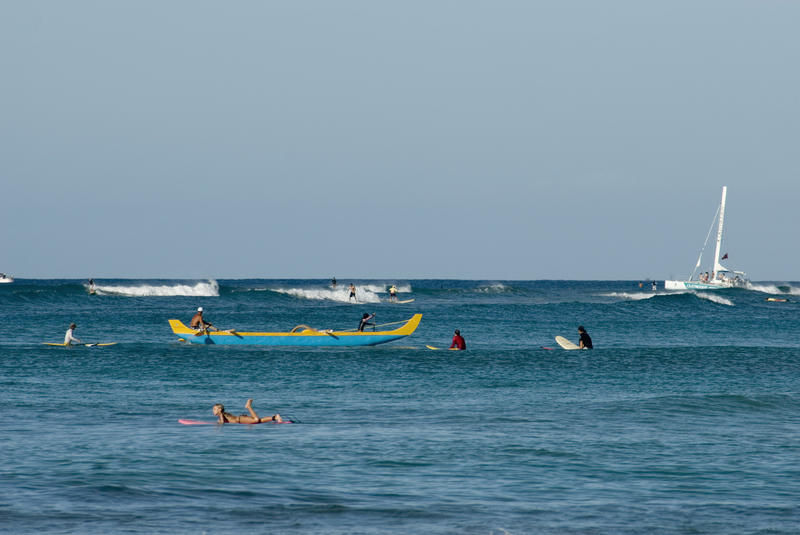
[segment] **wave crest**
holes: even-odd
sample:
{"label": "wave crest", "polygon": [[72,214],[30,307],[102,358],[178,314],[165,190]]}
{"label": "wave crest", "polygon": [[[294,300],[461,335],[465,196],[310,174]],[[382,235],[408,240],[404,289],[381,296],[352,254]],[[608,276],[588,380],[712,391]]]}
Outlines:
{"label": "wave crest", "polygon": [[201,297],[219,297],[219,286],[216,280],[210,280],[206,282],[198,282],[194,284],[157,285],[145,284],[128,286],[106,285],[95,285],[97,295],[108,295],[132,297],[169,297],[178,296]]}

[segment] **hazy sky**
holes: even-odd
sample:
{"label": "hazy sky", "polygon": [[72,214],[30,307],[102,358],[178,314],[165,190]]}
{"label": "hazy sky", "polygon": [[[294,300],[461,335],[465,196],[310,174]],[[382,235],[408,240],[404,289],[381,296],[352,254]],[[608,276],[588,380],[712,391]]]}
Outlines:
{"label": "hazy sky", "polygon": [[722,185],[729,185],[725,240],[728,267],[746,270],[754,280],[800,280],[800,68],[800,1],[421,1],[417,2],[257,1],[65,1],[0,2],[0,270],[22,277],[265,277],[555,279],[626,279],[684,277],[691,271],[716,209]]}

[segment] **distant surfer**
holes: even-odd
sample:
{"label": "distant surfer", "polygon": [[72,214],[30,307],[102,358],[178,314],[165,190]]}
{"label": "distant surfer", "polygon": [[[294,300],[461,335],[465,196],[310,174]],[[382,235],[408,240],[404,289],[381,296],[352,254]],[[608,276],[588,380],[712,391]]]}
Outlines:
{"label": "distant surfer", "polygon": [[392,285],[388,290],[389,294],[389,298],[390,302],[396,302],[397,300],[397,289],[395,285]]}
{"label": "distant surfer", "polygon": [[259,417],[252,407],[253,399],[248,399],[246,403],[245,408],[249,411],[250,416],[244,414],[238,416],[225,412],[223,404],[215,404],[212,408],[213,414],[218,417],[218,423],[223,424],[228,423],[251,424],[257,424],[269,422],[283,422],[281,416],[277,413],[270,417]]}
{"label": "distant surfer", "polygon": [[80,344],[83,342],[74,336],[74,332],[77,326],[75,323],[71,323],[68,329],[65,334],[64,345],[71,345],[74,343]]}
{"label": "distant surfer", "polygon": [[89,286],[88,290],[90,295],[92,295],[96,294],[96,288],[95,283],[93,279],[89,279],[88,284],[90,285]]}
{"label": "distant surfer", "polygon": [[459,328],[454,331],[454,336],[451,344],[450,349],[456,348],[459,350],[466,350],[466,344],[465,339],[461,336]]}
{"label": "distant surfer", "polygon": [[198,336],[202,331],[207,333],[209,329],[218,330],[211,323],[206,321],[203,317],[203,307],[198,307],[197,311],[192,318],[190,322],[189,327],[193,329],[198,330]]}
{"label": "distant surfer", "polygon": [[588,334],[583,326],[579,326],[578,330],[580,337],[579,344],[579,348],[584,349],[592,349],[593,347],[591,338]]}
{"label": "distant surfer", "polygon": [[351,283],[349,286],[349,301],[355,299],[356,304],[358,301],[356,295],[356,290],[355,286]]}
{"label": "distant surfer", "polygon": [[658,282],[654,281],[652,283],[652,291],[655,292],[657,291],[657,283]]}
{"label": "distant surfer", "polygon": [[372,314],[364,313],[360,321],[358,329],[359,332],[363,332],[364,328],[367,326],[375,326],[375,324],[368,321],[376,317],[374,313]]}
{"label": "distant surfer", "polygon": [[337,284],[337,282],[335,277],[336,276],[332,277],[331,282],[332,288],[335,289]]}

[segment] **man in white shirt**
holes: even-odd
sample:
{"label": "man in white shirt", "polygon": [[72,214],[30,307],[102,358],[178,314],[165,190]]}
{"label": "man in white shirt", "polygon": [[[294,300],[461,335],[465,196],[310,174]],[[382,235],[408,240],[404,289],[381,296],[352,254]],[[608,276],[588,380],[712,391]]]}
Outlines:
{"label": "man in white shirt", "polygon": [[71,323],[68,329],[65,334],[64,343],[66,345],[70,345],[73,343],[77,343],[79,344],[83,342],[74,336],[74,331],[77,327],[75,323]]}

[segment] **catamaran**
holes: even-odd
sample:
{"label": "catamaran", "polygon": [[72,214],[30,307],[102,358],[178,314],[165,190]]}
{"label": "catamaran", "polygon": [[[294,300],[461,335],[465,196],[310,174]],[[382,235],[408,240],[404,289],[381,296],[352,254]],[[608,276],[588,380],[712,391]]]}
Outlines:
{"label": "catamaran", "polygon": [[[708,232],[705,242],[701,250],[696,264],[688,280],[665,280],[664,285],[665,290],[712,290],[746,286],[749,282],[744,272],[731,270],[722,265],[719,261],[727,258],[727,254],[720,258],[721,245],[723,230],[727,190],[727,186],[723,186],[721,201]],[[705,273],[698,273],[704,252],[714,226],[715,220],[717,224],[716,247],[712,269]]]}

